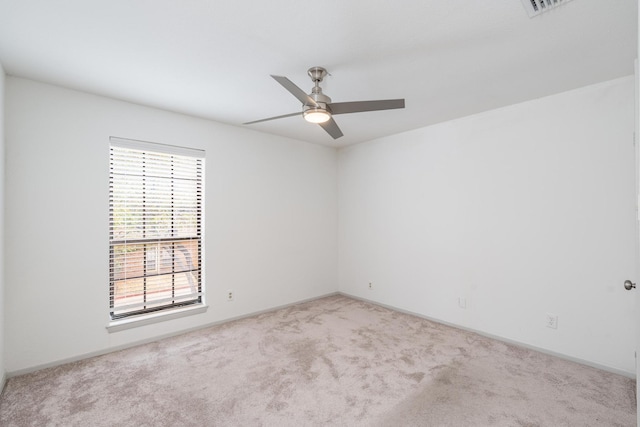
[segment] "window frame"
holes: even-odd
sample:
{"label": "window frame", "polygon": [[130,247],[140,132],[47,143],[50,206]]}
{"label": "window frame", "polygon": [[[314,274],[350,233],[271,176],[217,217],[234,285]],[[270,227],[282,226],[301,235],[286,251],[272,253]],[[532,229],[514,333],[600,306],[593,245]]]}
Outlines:
{"label": "window frame", "polygon": [[[205,154],[204,150],[115,137],[110,137],[109,150],[109,321],[107,329],[121,330],[120,326],[138,323],[148,323],[189,314],[194,314],[206,311],[204,292],[204,266],[202,262],[204,251],[204,210]],[[172,219],[171,237],[155,237],[136,239],[128,239],[114,240],[114,151],[120,149],[141,151],[141,175],[132,175],[141,177],[145,188],[145,173],[144,156],[169,155],[173,165],[173,157],[178,161],[187,157],[196,160],[193,172],[196,177],[194,196],[196,221],[195,233],[187,235],[176,235],[173,226],[173,219],[177,209],[173,204],[175,193],[174,185],[178,178],[174,178],[172,173],[170,180],[170,188],[161,187],[163,195],[170,195],[172,201],[170,210]],[[162,274],[171,276],[171,302],[150,307],[155,301],[149,301],[145,286],[142,308],[119,313],[115,298],[115,283],[123,278],[116,279],[115,246],[140,245],[146,255],[147,245],[157,245],[157,251],[160,255],[162,245],[171,245],[175,248],[176,242],[195,242],[197,261],[197,267],[186,270],[176,270],[175,249],[173,253],[170,270]],[[186,278],[194,271],[196,280],[195,293],[187,294],[184,301],[175,292],[176,276],[184,273]],[[146,257],[142,262],[144,282],[150,277],[160,277],[147,274]],[[160,259],[156,258],[155,263],[156,272],[159,268]],[[143,208],[142,217],[147,218]]]}

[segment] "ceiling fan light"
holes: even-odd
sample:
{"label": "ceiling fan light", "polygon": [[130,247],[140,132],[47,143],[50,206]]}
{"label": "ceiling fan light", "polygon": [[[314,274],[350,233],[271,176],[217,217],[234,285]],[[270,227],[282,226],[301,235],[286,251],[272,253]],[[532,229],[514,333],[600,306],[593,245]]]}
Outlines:
{"label": "ceiling fan light", "polygon": [[307,109],[303,115],[305,120],[311,123],[323,123],[328,121],[331,117],[330,113],[323,109]]}

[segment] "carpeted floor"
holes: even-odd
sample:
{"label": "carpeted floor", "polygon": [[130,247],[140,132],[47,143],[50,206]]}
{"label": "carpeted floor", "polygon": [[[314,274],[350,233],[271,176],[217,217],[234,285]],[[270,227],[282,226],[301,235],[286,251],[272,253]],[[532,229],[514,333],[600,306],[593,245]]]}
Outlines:
{"label": "carpeted floor", "polygon": [[0,401],[0,426],[382,426],[634,426],[636,418],[634,380],[511,345],[342,296],[333,296],[118,352],[9,379]]}

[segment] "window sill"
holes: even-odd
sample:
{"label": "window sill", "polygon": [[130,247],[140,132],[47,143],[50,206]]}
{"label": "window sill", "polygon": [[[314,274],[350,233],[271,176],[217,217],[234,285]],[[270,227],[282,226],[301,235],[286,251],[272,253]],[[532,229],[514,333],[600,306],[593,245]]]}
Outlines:
{"label": "window sill", "polygon": [[208,310],[208,306],[201,304],[197,304],[199,305],[162,311],[160,312],[142,315],[132,318],[121,319],[112,321],[106,326],[107,331],[110,333],[126,330],[138,327],[193,315],[204,313]]}

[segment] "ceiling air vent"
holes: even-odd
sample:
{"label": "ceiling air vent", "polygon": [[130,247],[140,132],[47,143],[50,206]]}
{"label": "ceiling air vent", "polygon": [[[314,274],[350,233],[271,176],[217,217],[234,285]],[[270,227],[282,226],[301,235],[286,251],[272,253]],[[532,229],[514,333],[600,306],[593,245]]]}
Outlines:
{"label": "ceiling air vent", "polygon": [[530,18],[537,16],[540,14],[567,3],[571,0],[521,0]]}

